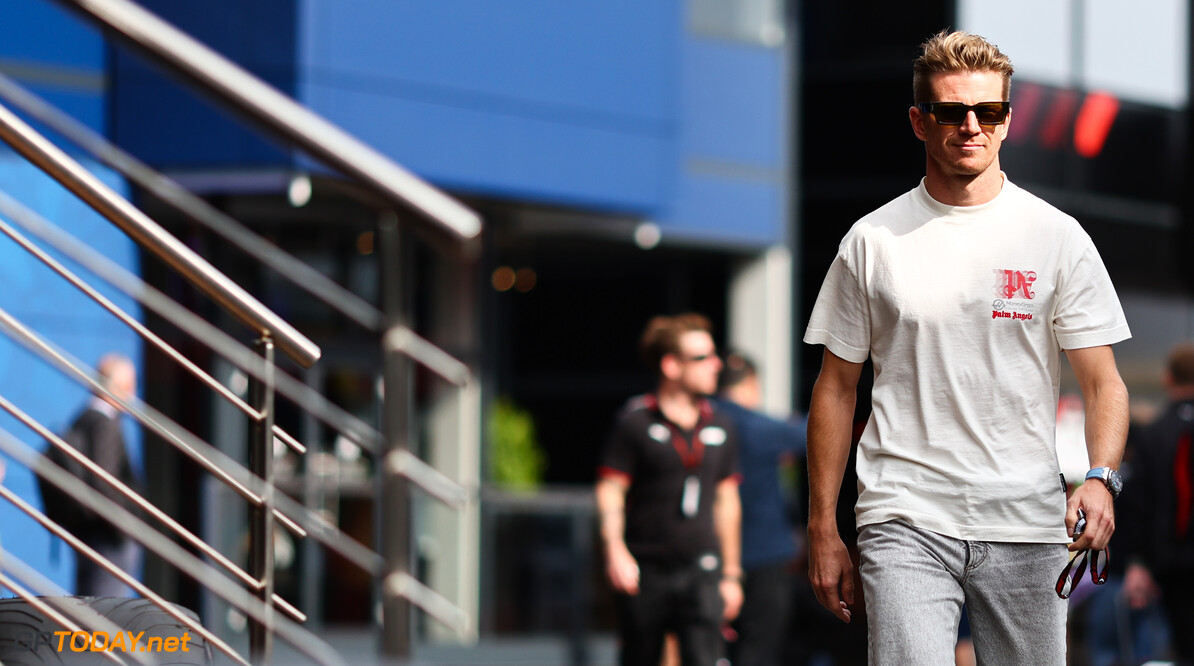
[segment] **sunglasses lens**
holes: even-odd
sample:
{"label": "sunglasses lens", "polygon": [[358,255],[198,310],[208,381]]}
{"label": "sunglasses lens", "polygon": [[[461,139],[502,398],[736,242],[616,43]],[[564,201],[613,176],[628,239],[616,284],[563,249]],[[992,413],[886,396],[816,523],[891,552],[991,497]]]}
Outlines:
{"label": "sunglasses lens", "polygon": [[1007,106],[1001,103],[982,103],[974,107],[977,119],[980,124],[1002,124],[1006,118],[1007,114]]}
{"label": "sunglasses lens", "polygon": [[938,123],[943,124],[960,124],[963,122],[967,112],[967,107],[959,103],[937,103],[933,108],[933,113]]}
{"label": "sunglasses lens", "polygon": [[964,123],[969,112],[973,110],[979,123],[985,125],[996,125],[1004,123],[1010,108],[1010,104],[1003,102],[986,102],[971,106],[956,102],[939,102],[925,105],[940,125],[959,125]]}

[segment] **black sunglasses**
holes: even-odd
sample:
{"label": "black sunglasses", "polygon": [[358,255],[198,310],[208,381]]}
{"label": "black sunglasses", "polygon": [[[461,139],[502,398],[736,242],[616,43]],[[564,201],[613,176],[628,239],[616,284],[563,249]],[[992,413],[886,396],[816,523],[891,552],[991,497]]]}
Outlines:
{"label": "black sunglasses", "polygon": [[935,118],[937,123],[943,125],[960,125],[964,123],[969,112],[973,111],[979,124],[985,125],[999,125],[1004,123],[1010,111],[1010,101],[999,101],[995,102],[984,102],[969,106],[959,102],[928,102],[918,104],[918,108],[923,112],[932,114]]}

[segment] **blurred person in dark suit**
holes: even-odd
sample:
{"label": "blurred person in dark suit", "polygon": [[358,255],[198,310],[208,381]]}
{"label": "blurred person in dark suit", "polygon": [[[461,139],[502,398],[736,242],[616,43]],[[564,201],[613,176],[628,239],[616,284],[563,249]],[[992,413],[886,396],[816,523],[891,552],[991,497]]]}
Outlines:
{"label": "blurred person in dark suit", "polygon": [[608,578],[617,596],[621,661],[622,666],[659,666],[666,633],[676,634],[683,666],[714,666],[724,654],[723,625],[735,618],[741,605],[743,572],[740,561],[740,509],[737,441],[732,423],[706,397],[715,392],[721,366],[708,319],[698,314],[653,317],[640,339],[640,350],[647,365],[657,373],[655,392],[632,398],[619,414],[602,453],[595,492]]}
{"label": "blurred person in dark suit", "polygon": [[795,592],[793,569],[797,555],[796,528],[781,486],[780,470],[805,452],[805,425],[803,421],[784,421],[761,414],[762,393],[758,372],[754,363],[742,353],[731,353],[725,358],[717,407],[731,418],[739,438],[739,464],[742,476],[740,491],[742,510],[742,565],[745,574],[743,610],[734,624],[738,639],[730,644],[730,662],[736,666],[773,666],[780,664],[785,642],[795,639],[788,631]]}
{"label": "blurred person in dark suit", "polygon": [[[86,407],[75,419],[70,428],[82,451],[104,470],[134,489],[138,489],[139,482],[132,468],[121,424],[121,406],[106,396],[97,395],[91,398]],[[107,521],[100,519],[92,521],[90,528],[77,536],[89,546],[127,572],[135,573],[141,550],[125,533]],[[76,594],[80,596],[128,596],[131,592],[125,584],[85,556],[76,557]],[[119,354],[108,354],[100,359],[97,367],[100,383],[120,401],[129,402],[136,394],[136,368],[131,360]],[[127,505],[123,497],[106,483],[91,480],[94,488],[117,503]]]}

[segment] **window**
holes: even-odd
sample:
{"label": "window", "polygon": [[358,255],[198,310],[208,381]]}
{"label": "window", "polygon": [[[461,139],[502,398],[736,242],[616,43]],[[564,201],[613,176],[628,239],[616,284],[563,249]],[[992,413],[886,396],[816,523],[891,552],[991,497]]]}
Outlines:
{"label": "window", "polygon": [[695,34],[758,44],[769,47],[778,47],[785,41],[786,35],[784,24],[784,0],[690,0],[688,4],[689,10],[689,27]]}

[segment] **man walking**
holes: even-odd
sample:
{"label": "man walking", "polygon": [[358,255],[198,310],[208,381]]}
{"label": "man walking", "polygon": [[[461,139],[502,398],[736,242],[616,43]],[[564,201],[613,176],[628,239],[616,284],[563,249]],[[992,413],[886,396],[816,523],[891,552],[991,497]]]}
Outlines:
{"label": "man walking", "polygon": [[[821,371],[813,390],[809,421],[810,577],[820,603],[847,622],[854,597],[851,562],[836,528],[835,507],[847,457],[857,384],[864,360],[873,360],[872,414],[859,443],[857,522],[872,664],[952,664],[962,605],[967,607],[979,664],[1065,664],[1066,604],[1053,589],[1070,551],[1103,549],[1114,529],[1113,501],[1128,423],[1127,395],[1110,346],[1130,335],[1112,284],[1092,242],[1076,221],[1011,183],[1000,169],[999,150],[1013,120],[1009,99],[1012,62],[995,46],[973,34],[941,32],[927,41],[914,65],[911,129],[926,145],[926,175],[919,186],[857,222],[843,239],[813,310],[804,341],[825,346]],[[1055,456],[1054,431],[1060,371],[1059,350],[1064,350],[1083,393],[1090,472],[1068,501]],[[1071,543],[1080,510],[1085,514],[1085,531]]]}
{"label": "man walking", "polygon": [[[80,447],[98,466],[136,490],[139,484],[133,472],[121,426],[119,405],[107,397],[97,395],[91,399],[86,408],[74,421],[71,428]],[[124,533],[107,521],[96,518],[77,537],[125,571],[135,574],[139,553],[138,545]],[[107,390],[122,401],[129,402],[136,395],[136,371],[131,359],[117,354],[109,354],[100,359],[97,370],[101,382]],[[80,596],[126,596],[129,590],[121,581],[81,554],[76,563],[76,594]],[[105,483],[93,481],[93,487],[117,503],[127,504],[123,497]]]}
{"label": "man walking", "polygon": [[601,458],[595,493],[608,576],[617,596],[622,666],[659,666],[665,633],[677,635],[683,666],[714,666],[725,650],[721,627],[736,616],[742,601],[740,551],[740,506],[738,493],[737,442],[728,418],[714,410],[707,396],[716,391],[720,364],[708,319],[699,314],[653,317],[640,339],[640,350],[646,363],[657,373],[656,392],[631,399],[619,415]]}

